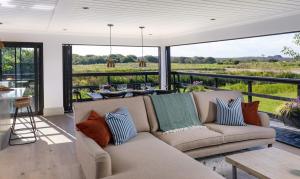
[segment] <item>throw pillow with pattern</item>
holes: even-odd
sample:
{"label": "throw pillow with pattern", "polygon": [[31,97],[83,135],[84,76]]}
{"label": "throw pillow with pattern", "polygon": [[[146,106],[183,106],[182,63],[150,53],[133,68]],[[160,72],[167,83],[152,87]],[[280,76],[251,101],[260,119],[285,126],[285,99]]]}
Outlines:
{"label": "throw pillow with pattern", "polygon": [[239,126],[243,126],[245,125],[242,111],[241,103],[242,99],[240,97],[236,99],[228,102],[223,100],[224,99],[216,98],[217,112],[217,116],[216,123],[222,125]]}

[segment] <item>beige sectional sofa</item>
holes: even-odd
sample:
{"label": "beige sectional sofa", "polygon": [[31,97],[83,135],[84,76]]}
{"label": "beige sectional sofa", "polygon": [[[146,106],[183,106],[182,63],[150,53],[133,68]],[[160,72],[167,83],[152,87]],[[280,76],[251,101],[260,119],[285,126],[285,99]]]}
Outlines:
{"label": "beige sectional sofa", "polygon": [[195,102],[195,106],[190,106],[196,108],[204,127],[196,127],[172,133],[163,133],[159,131],[159,127],[151,100],[149,96],[95,101],[74,104],[75,122],[77,123],[86,118],[91,110],[95,111],[102,114],[112,111],[120,107],[126,106],[131,114],[138,132],[137,136],[126,143],[118,146],[111,144],[103,149],[95,143],[92,139],[88,138],[78,131],[76,131],[76,135],[77,139],[76,143],[77,157],[82,167],[84,173],[87,179],[106,178],[119,179],[183,179],[199,179],[224,178],[192,158],[197,158],[234,151],[251,147],[267,145],[274,143],[275,131],[269,127],[269,116],[260,112],[262,126],[227,126],[215,124],[214,121],[216,115],[216,111],[214,103],[216,97],[227,99],[237,98],[241,93],[233,91],[216,91],[214,92],[201,92],[191,93]]}

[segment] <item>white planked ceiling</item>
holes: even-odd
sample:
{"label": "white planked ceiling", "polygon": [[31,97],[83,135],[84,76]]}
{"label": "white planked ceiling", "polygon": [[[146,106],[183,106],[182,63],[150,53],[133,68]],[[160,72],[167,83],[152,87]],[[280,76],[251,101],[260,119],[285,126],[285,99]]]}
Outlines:
{"label": "white planked ceiling", "polygon": [[[300,14],[300,0],[0,0],[0,22],[4,23],[0,27],[0,31],[20,32],[24,31],[48,33],[59,34],[102,35],[108,35],[107,23],[112,23],[116,26],[113,27],[113,35],[119,37],[131,37],[140,35],[138,26],[142,25],[146,26],[145,34],[153,34],[152,37],[161,38],[181,36],[184,34],[190,34],[224,27],[249,23],[291,15]],[[87,11],[81,7],[90,7]]]}

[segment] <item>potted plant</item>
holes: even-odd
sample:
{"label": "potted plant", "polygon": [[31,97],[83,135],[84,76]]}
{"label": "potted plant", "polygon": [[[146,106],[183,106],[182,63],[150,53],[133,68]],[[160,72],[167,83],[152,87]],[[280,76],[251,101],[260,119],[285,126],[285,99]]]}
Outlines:
{"label": "potted plant", "polygon": [[284,104],[279,107],[278,111],[279,117],[283,122],[285,125],[292,126],[298,128],[300,128],[300,96],[296,99],[291,101]]}

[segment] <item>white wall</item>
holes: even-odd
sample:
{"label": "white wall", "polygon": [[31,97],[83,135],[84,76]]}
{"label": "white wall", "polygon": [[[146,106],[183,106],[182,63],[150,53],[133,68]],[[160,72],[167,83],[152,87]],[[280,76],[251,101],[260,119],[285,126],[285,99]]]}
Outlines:
{"label": "white wall", "polygon": [[63,71],[62,62],[62,44],[58,41],[54,39],[50,40],[44,41],[44,96],[44,115],[46,116],[51,115],[62,114],[64,113],[63,104],[63,77],[62,79],[63,74],[62,69]]}

